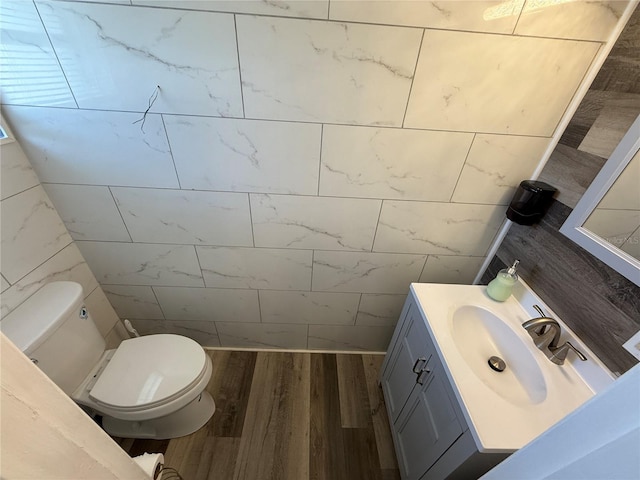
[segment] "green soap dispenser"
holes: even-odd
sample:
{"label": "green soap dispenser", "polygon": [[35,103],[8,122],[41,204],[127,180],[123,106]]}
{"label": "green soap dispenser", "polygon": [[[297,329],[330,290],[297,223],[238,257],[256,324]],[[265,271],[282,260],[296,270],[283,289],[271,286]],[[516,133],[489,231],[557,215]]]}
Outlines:
{"label": "green soap dispenser", "polygon": [[512,292],[512,289],[518,279],[516,269],[520,261],[516,259],[512,266],[508,269],[500,270],[495,279],[490,282],[487,287],[487,293],[492,299],[503,302],[508,299]]}

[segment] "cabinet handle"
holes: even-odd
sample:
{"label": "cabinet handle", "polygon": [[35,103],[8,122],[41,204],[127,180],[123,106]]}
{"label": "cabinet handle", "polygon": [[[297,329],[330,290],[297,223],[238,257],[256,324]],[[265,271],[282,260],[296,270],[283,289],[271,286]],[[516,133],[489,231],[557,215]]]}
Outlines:
{"label": "cabinet handle", "polygon": [[422,367],[418,368],[419,363],[427,361],[425,357],[419,357],[414,364],[413,368],[412,369],[413,373],[420,374],[422,370]]}
{"label": "cabinet handle", "polygon": [[426,370],[422,370],[418,375],[416,379],[416,383],[417,383],[420,385],[424,385],[423,381],[426,376],[432,371],[429,369],[424,369]]}

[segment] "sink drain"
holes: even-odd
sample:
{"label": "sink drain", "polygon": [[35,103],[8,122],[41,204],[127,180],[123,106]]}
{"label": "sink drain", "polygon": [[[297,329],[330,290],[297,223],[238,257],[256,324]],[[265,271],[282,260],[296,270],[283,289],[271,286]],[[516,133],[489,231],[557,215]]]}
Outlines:
{"label": "sink drain", "polygon": [[495,371],[500,372],[504,371],[506,368],[506,363],[499,357],[495,356],[492,356],[488,359],[488,363],[491,368]]}

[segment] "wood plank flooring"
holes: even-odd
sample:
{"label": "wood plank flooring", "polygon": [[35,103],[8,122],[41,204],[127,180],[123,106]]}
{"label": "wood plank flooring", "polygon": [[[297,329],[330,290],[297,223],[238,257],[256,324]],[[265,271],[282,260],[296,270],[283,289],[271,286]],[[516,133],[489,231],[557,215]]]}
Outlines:
{"label": "wood plank flooring", "polygon": [[192,435],[168,441],[115,439],[132,456],[146,452],[164,452],[166,465],[176,469],[185,480],[394,480],[400,478],[382,393],[377,381],[383,355],[229,351],[213,350],[208,352],[213,361],[214,372],[207,388],[216,402],[216,412],[207,425]]}

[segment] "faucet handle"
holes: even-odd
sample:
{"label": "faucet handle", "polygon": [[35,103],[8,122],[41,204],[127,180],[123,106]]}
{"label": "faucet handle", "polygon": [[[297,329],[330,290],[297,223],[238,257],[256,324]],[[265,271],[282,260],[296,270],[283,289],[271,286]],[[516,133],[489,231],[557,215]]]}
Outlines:
{"label": "faucet handle", "polygon": [[553,348],[550,347],[549,349],[553,354],[548,358],[554,363],[559,365],[563,365],[569,351],[569,350],[573,350],[581,361],[586,361],[587,359],[583,353],[572,345],[569,340],[559,347]]}
{"label": "faucet handle", "polygon": [[541,307],[535,304],[534,303],[533,308],[539,313],[540,317],[546,317],[545,313],[544,312],[541,308]]}

